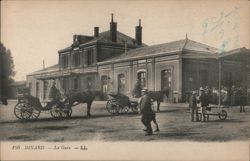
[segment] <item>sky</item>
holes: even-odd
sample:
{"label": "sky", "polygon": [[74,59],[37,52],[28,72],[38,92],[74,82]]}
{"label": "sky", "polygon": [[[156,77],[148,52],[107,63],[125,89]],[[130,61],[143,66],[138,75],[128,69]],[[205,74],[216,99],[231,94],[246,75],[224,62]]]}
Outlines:
{"label": "sky", "polygon": [[218,48],[222,51],[226,51],[243,47],[249,48],[249,40],[250,34],[249,30],[250,20],[249,14],[250,2],[246,0],[231,1],[225,0],[212,1],[198,0],[163,1],[137,0],[134,1],[130,0],[99,0],[89,1],[85,0],[61,1],[43,1],[21,0],[17,1],[1,1],[1,41],[7,48],[11,50],[14,61],[16,74],[14,80],[26,80],[26,75],[43,68],[43,59],[45,62],[45,66],[47,67],[58,63],[58,50],[68,47],[72,44],[74,34],[93,35],[95,26],[100,27],[99,31],[102,32],[108,30],[111,17],[111,13],[114,13],[114,19],[118,24],[118,30],[123,33],[134,38],[135,34],[135,26],[138,25],[138,19],[142,20],[142,42],[149,45],[164,43],[184,39],[187,35],[189,39],[209,45]]}

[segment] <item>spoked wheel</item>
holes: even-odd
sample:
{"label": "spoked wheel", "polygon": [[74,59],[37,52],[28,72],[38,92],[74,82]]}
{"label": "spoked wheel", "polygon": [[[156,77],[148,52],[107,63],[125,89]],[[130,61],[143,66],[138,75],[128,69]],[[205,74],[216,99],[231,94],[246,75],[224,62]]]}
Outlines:
{"label": "spoked wheel", "polygon": [[56,105],[52,107],[50,111],[51,116],[54,118],[61,118],[62,117],[62,113],[60,108]]}
{"label": "spoked wheel", "polygon": [[30,119],[35,119],[39,117],[41,111],[35,109],[34,108],[31,116]]}
{"label": "spoked wheel", "polygon": [[72,109],[71,108],[69,109],[65,109],[67,110],[62,109],[61,113],[62,117],[68,118],[71,117],[72,113]]}
{"label": "spoked wheel", "polygon": [[223,120],[225,120],[227,117],[227,112],[224,110],[220,110],[222,111],[218,114],[220,119]]}
{"label": "spoked wheel", "polygon": [[117,101],[113,99],[109,100],[108,99],[106,106],[108,112],[112,114],[117,114],[119,111],[119,105]]}
{"label": "spoked wheel", "polygon": [[138,113],[138,107],[137,109],[138,103],[136,102],[130,102],[130,109],[131,109],[133,113]]}
{"label": "spoked wheel", "polygon": [[129,111],[129,107],[127,106],[125,106],[119,105],[119,113],[128,113]]}
{"label": "spoked wheel", "polygon": [[14,108],[14,113],[17,118],[21,120],[26,120],[30,119],[31,116],[33,112],[33,110],[31,106],[29,104],[25,103],[21,102],[23,103],[18,103]]}

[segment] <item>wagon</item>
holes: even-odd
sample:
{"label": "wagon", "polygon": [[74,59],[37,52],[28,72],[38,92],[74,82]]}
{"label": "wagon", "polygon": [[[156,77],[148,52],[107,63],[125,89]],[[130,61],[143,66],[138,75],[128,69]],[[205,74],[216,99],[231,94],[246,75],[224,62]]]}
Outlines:
{"label": "wagon", "polygon": [[137,109],[138,104],[137,101],[131,101],[128,96],[121,94],[109,94],[109,98],[106,105],[106,108],[109,113],[114,114],[126,113],[130,112],[137,113],[138,111],[138,107]]}
{"label": "wagon", "polygon": [[[220,120],[226,120],[227,116],[227,111],[223,109],[220,107],[206,107],[205,112],[204,110],[205,120],[208,121],[210,116],[218,116]],[[198,112],[199,119],[201,122],[202,116],[202,112],[200,112],[202,111]]]}
{"label": "wagon", "polygon": [[49,112],[53,118],[57,118],[70,117],[72,113],[72,109],[67,106],[68,103],[65,101],[57,101],[52,103],[46,102],[42,102],[45,104],[43,107],[39,99],[29,94],[26,89],[25,89],[18,93],[18,102],[15,106],[14,109],[14,113],[17,118],[21,120],[28,120],[37,119],[40,115],[41,112]]}

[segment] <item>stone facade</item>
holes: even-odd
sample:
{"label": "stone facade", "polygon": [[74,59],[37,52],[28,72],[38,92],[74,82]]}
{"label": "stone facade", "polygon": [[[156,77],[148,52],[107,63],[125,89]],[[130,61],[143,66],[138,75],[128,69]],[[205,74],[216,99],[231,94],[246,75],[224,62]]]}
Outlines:
{"label": "stone facade", "polygon": [[[73,35],[73,44],[69,47],[59,51],[59,64],[27,75],[27,84],[31,89],[31,94],[45,100],[52,80],[56,80],[57,86],[61,91],[66,92],[93,90],[101,90],[106,93],[123,93],[132,97],[132,91],[137,80],[141,80],[142,86],[147,88],[152,91],[169,90],[170,92],[169,97],[164,101],[173,102],[179,102],[184,101],[188,92],[199,89],[202,86],[218,87],[219,81],[219,63],[222,63],[222,85],[228,86],[235,85],[249,85],[249,57],[250,53],[248,49],[242,48],[220,53],[218,49],[187,39],[157,45],[147,46],[141,43],[142,33],[141,23],[136,28],[136,38],[134,39],[115,30],[118,23],[113,22],[113,16],[110,25],[110,31],[99,33],[99,28],[95,28],[94,36]],[[115,23],[115,27],[111,24]]]}

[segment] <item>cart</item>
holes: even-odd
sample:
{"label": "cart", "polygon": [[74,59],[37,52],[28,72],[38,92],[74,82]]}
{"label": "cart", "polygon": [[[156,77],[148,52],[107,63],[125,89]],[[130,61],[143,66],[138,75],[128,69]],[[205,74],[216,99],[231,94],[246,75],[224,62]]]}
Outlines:
{"label": "cart", "polygon": [[28,91],[27,93],[27,89],[22,89],[18,94],[18,102],[15,106],[14,109],[14,113],[17,118],[21,120],[30,120],[37,119],[40,115],[41,112],[49,112],[53,118],[65,118],[70,117],[72,113],[72,109],[68,106],[68,102],[66,101],[60,100],[53,102],[42,102],[46,105],[43,106],[39,99],[35,97],[30,95]]}
{"label": "cart", "polygon": [[[220,120],[226,120],[227,116],[227,111],[223,109],[225,108],[221,107],[205,107],[204,116],[205,114],[205,121],[208,121],[210,116],[218,116]],[[199,120],[201,121],[202,119],[202,114],[201,109],[198,113]]]}
{"label": "cart", "polygon": [[109,98],[107,102],[106,107],[107,111],[112,114],[118,114],[131,112],[136,113],[138,112],[138,107],[137,109],[138,104],[137,101],[131,101],[128,96],[121,94],[109,94]]}

